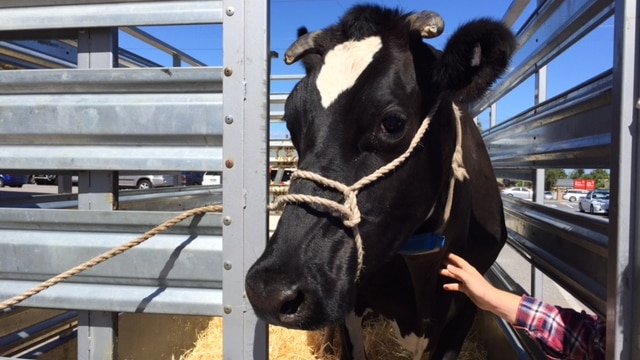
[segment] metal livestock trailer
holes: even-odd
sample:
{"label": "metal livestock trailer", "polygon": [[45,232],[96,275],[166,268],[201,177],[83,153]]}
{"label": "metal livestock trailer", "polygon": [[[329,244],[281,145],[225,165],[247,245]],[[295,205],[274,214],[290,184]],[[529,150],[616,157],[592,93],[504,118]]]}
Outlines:
{"label": "metal livestock trailer", "polygon": [[[224,169],[224,213],[199,216],[95,268],[24,301],[21,306],[78,311],[78,359],[112,358],[119,312],[223,316],[225,359],[267,358],[266,325],[256,319],[243,296],[244,273],[260,252],[267,235],[267,184],[269,97],[268,2],[189,0],[180,1],[12,0],[0,3],[0,41],[27,39],[71,39],[77,42],[77,69],[0,71],[0,169],[29,173],[33,169],[80,175],[77,209],[0,208],[0,299],[6,299],[93,256],[114,247],[179,213],[175,211],[122,210],[118,201],[122,197],[113,181],[119,170],[171,171]],[[638,289],[638,177],[638,5],[636,1],[572,1],[548,0],[539,3],[516,31],[520,48],[509,71],[482,102],[471,107],[475,115],[490,113],[492,125],[483,135],[499,177],[534,181],[536,193],[535,202],[504,199],[510,245],[534,267],[530,292],[542,297],[542,273],[555,280],[596,313],[607,318],[607,359],[639,359],[640,323]],[[117,57],[117,28],[145,25],[223,23],[223,67],[115,69],[115,61],[150,65],[128,53]],[[612,197],[608,223],[546,207],[542,204],[544,169],[554,168],[610,168]],[[546,98],[546,65],[613,15],[613,67],[551,98]],[[535,78],[535,103],[508,119],[498,119],[497,111],[510,91]],[[519,337],[503,322],[491,316],[485,324],[506,334],[495,350],[488,341],[490,359],[507,346],[516,357],[533,357],[515,343]],[[522,291],[497,264],[487,276],[511,291]],[[513,26],[529,2],[515,0],[503,20]],[[200,194],[192,206],[208,204],[209,198]],[[49,67],[60,60],[38,58]],[[14,43],[0,43],[9,49]]]}

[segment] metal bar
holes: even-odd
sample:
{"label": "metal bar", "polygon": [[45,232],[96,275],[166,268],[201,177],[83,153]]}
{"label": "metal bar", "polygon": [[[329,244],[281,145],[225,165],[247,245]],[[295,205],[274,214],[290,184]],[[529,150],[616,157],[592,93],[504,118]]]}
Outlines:
{"label": "metal bar", "polygon": [[17,332],[12,333],[2,337],[0,337],[0,353],[6,352],[8,348],[15,348],[18,344],[30,341],[36,336],[40,335],[43,332],[55,327],[73,322],[77,315],[77,312],[69,311],[61,314],[21,329]]}
{"label": "metal bar", "polygon": [[502,170],[510,171],[520,168],[524,169],[561,167],[568,168],[610,168],[611,123],[608,119],[611,109],[611,72],[606,72],[555,97],[483,133],[496,173],[501,177]]}
{"label": "metal bar", "polygon": [[531,258],[534,265],[599,314],[606,314],[607,261],[608,227],[607,222],[596,218],[588,218],[554,209],[535,203],[502,198],[505,208],[505,219],[509,233],[510,242],[517,250]]}
{"label": "metal bar", "polygon": [[[59,42],[54,45],[52,42],[45,42],[45,46],[40,42],[33,41],[17,42],[10,42],[0,41],[0,61],[22,68],[68,68],[75,67],[76,59],[65,58],[67,51],[60,51],[66,45]],[[73,55],[75,55],[75,48],[73,48]]]}
{"label": "metal bar", "polygon": [[538,14],[523,28],[522,32],[518,34],[519,50],[512,60],[513,68],[507,75],[497,82],[493,90],[480,102],[474,105],[470,110],[472,114],[478,114],[509,92],[535,73],[536,69],[547,64],[569,47],[583,37],[613,14],[613,4],[611,0],[546,0],[538,10]]}
{"label": "metal bar", "polygon": [[638,225],[640,221],[640,202],[639,195],[640,163],[638,139],[640,135],[638,110],[634,108],[640,93],[640,70],[638,66],[638,55],[640,51],[640,32],[638,20],[640,13],[640,5],[636,0],[615,1],[614,46],[613,98],[611,118],[613,125],[612,131],[614,154],[612,161],[611,174],[610,238],[608,275],[607,334],[606,354],[608,359],[632,360],[640,358],[640,348],[637,343],[640,336],[640,310],[637,306],[640,302],[640,255],[639,251],[640,237]]}
{"label": "metal bar", "polygon": [[[80,360],[116,359],[117,355],[116,351],[118,318],[116,313],[110,313],[106,311],[79,311],[78,316],[78,346],[77,353]],[[112,68],[117,66],[118,32],[116,28],[92,28],[79,31],[78,36],[78,55],[77,64],[78,68]],[[78,187],[78,210],[116,210],[118,202],[118,172],[92,170],[79,174]],[[60,119],[55,119],[55,125],[61,123]]]}
{"label": "metal bar", "polygon": [[[21,306],[75,310],[73,309],[116,312],[142,312],[146,313],[217,316],[222,316],[222,290],[205,288],[142,286],[120,285],[73,283],[62,283],[50,288],[43,292],[23,302]],[[0,293],[3,297],[8,294],[15,295],[27,290],[39,284],[39,281],[13,280],[3,280],[0,284]],[[96,293],[103,293],[102,297],[95,297]]]}
{"label": "metal bar", "polygon": [[518,19],[522,14],[531,0],[514,0],[510,5],[502,19],[502,21],[507,27],[511,28]]}
{"label": "metal bar", "polygon": [[[217,94],[222,88],[221,68],[181,68],[177,69],[116,69],[82,70],[10,71],[0,72],[4,95],[0,99],[0,112],[4,120],[0,124],[0,162],[5,169],[126,170],[197,170],[221,168],[222,96]],[[40,144],[47,144],[47,151],[43,151]],[[34,121],[23,122],[25,116]],[[166,93],[167,89],[172,89],[175,93]]]}
{"label": "metal bar", "polygon": [[226,15],[223,34],[223,62],[228,76],[223,83],[225,125],[223,142],[226,169],[222,172],[225,186],[224,203],[224,256],[225,270],[223,274],[224,291],[223,354],[226,359],[268,359],[267,342],[267,325],[256,317],[244,294],[245,274],[264,248],[267,237],[267,193],[268,130],[269,57],[268,33],[269,25],[269,1],[257,0],[230,0],[225,2]]}
{"label": "metal bar", "polygon": [[50,6],[17,7],[13,8],[0,7],[0,16],[3,20],[0,24],[0,32],[5,31],[35,30],[44,29],[51,30],[58,29],[130,26],[181,24],[203,24],[222,23],[222,1],[182,0],[184,1],[173,1],[101,3],[74,2],[70,4],[54,4]]}
{"label": "metal bar", "polygon": [[206,68],[118,69],[49,70],[43,71],[31,71],[27,70],[5,71],[0,72],[3,95],[64,94],[76,94],[115,93],[119,94],[152,93],[204,93],[209,92],[218,93],[222,91],[222,69],[214,67]]}
{"label": "metal bar", "polygon": [[[121,27],[120,30],[152,46],[170,55],[174,56],[178,55],[181,60],[193,66],[206,66],[205,63],[198,60],[184,52],[151,35],[144,31],[135,27]],[[174,67],[179,67],[179,65],[174,65]]]}

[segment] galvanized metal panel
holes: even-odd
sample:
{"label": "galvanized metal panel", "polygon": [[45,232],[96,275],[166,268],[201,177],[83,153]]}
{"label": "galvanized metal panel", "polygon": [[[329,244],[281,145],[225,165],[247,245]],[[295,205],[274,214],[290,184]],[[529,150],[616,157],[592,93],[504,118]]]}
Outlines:
{"label": "galvanized metal panel", "polygon": [[[65,282],[66,286],[73,285],[74,294],[66,294],[66,290],[56,290],[50,295],[39,296],[24,305],[39,307],[118,311],[136,311],[132,305],[146,301],[150,307],[148,311],[154,312],[210,315],[219,313],[205,307],[204,300],[190,299],[194,308],[181,302],[183,296],[188,298],[198,293],[210,299],[218,297],[222,286],[222,242],[220,224],[220,214],[209,214],[187,220],[138,246],[74,277]],[[125,243],[178,214],[171,212],[45,210],[24,209],[0,209],[0,237],[4,239],[0,244],[0,254],[6,254],[0,264],[0,270],[3,280],[0,286],[0,298],[5,299],[16,295],[25,289],[69,269],[102,253]],[[155,292],[165,294],[158,300],[161,304],[154,304],[155,299],[144,299]],[[96,287],[109,290],[88,290]],[[61,297],[65,298],[66,303],[59,303]]]}
{"label": "galvanized metal panel", "polygon": [[9,169],[111,170],[206,170],[221,168],[222,119],[221,70],[217,68],[162,69],[47,70],[0,71],[0,80],[4,85],[0,102],[0,168]]}
{"label": "galvanized metal panel", "polygon": [[38,30],[43,29],[50,30],[59,29],[131,26],[181,24],[204,24],[221,23],[223,14],[222,1],[183,0],[169,1],[105,2],[101,3],[86,1],[73,1],[65,3],[54,2],[50,7],[41,2],[37,6],[15,7],[0,7],[0,16],[3,20],[0,24],[0,31]]}
{"label": "galvanized metal panel", "polygon": [[611,225],[609,233],[611,244],[609,248],[608,286],[606,355],[608,359],[632,360],[640,358],[640,228],[640,181],[640,128],[637,124],[640,120],[640,113],[636,107],[640,98],[640,24],[638,20],[640,16],[640,3],[635,0],[615,1],[614,49],[613,100],[611,117],[613,121],[613,144],[614,156],[612,160],[610,216]]}
{"label": "galvanized metal panel", "polygon": [[552,168],[556,167],[573,168],[610,168],[611,123],[610,119],[611,105],[611,72],[607,72],[547,101],[507,122],[498,125],[484,132],[483,136],[491,157],[494,168],[499,176],[517,169]]}
{"label": "galvanized metal panel", "polygon": [[594,311],[602,315],[606,314],[606,295],[608,252],[608,224],[606,220],[584,217],[530,202],[503,198],[506,222],[509,231],[510,243],[518,250],[526,255],[532,263],[586,304],[590,305]]}
{"label": "galvanized metal panel", "polygon": [[535,73],[537,69],[545,65],[587,34],[594,28],[613,14],[613,0],[548,0],[543,3],[536,15],[530,18],[523,28],[517,35],[519,49],[512,60],[512,68],[508,74],[497,81],[493,89],[483,100],[472,107],[471,112],[475,116],[481,112]]}

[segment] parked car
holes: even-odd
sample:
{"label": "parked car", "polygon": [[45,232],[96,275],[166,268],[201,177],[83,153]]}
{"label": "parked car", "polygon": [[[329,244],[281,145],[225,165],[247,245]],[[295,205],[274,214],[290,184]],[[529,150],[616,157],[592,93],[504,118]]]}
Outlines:
{"label": "parked car", "polygon": [[203,178],[204,172],[195,172],[191,171],[193,172],[182,172],[181,175],[181,184],[186,186],[195,185],[201,185],[203,181]]}
{"label": "parked car", "polygon": [[21,187],[25,184],[28,183],[29,177],[29,175],[22,175],[4,174],[0,174],[0,187],[8,186],[11,187]]}
{"label": "parked car", "polygon": [[[33,174],[29,176],[28,184],[48,185],[58,185],[60,179],[59,175],[45,174]],[[74,174],[71,178],[73,186],[78,184],[78,176]]]}
{"label": "parked car", "polygon": [[592,214],[607,214],[609,206],[609,197],[610,195],[609,190],[595,190],[591,191],[583,197],[579,199],[579,210],[583,212],[587,211]]}
{"label": "parked car", "polygon": [[563,193],[562,198],[565,200],[569,200],[570,202],[574,202],[579,200],[581,198],[586,196],[589,191],[588,190],[576,189],[568,189]]}
{"label": "parked car", "polygon": [[501,190],[501,194],[504,196],[514,197],[524,199],[532,199],[533,195],[533,190],[529,188],[523,187],[512,187]]}
{"label": "parked car", "polygon": [[553,199],[553,193],[550,191],[544,191],[544,198],[545,200],[549,200]]}
{"label": "parked car", "polygon": [[176,186],[180,183],[178,174],[149,175],[137,174],[121,174],[119,177],[119,187],[124,188],[151,189],[149,188]]}
{"label": "parked car", "polygon": [[222,172],[220,171],[208,171],[204,173],[202,181],[202,185],[221,185],[222,183]]}
{"label": "parked car", "polygon": [[37,184],[56,185],[57,183],[57,175],[47,174],[34,174],[29,176],[29,178],[28,182],[31,184]]}

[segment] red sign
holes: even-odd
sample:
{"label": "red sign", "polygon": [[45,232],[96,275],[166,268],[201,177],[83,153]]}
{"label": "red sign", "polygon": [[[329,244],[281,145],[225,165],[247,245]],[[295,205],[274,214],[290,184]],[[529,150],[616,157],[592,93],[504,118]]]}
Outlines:
{"label": "red sign", "polygon": [[595,180],[593,179],[574,179],[574,183],[573,187],[576,189],[594,190],[595,188]]}

